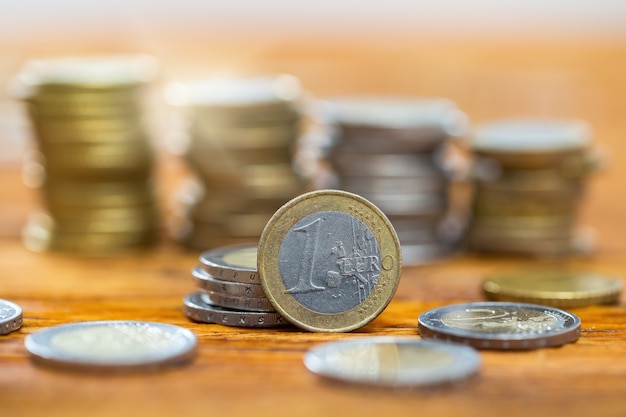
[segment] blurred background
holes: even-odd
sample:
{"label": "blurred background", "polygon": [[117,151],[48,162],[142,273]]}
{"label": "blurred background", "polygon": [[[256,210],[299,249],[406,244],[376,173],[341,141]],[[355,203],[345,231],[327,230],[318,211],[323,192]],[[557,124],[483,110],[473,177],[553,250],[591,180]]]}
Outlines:
{"label": "blurred background", "polygon": [[[609,230],[623,226],[621,204],[626,196],[619,178],[626,178],[626,166],[619,161],[626,152],[623,136],[626,130],[626,4],[616,0],[531,0],[523,2],[487,0],[468,1],[452,0],[430,2],[404,0],[327,2],[249,1],[92,1],[62,0],[44,3],[27,0],[18,2],[0,1],[0,84],[8,87],[0,90],[0,202],[0,238],[18,237],[32,207],[37,204],[34,190],[14,185],[22,180],[18,168],[31,141],[26,115],[19,103],[11,97],[9,84],[28,59],[87,54],[147,53],[153,55],[160,64],[157,86],[201,77],[288,73],[297,77],[308,97],[317,98],[354,94],[395,95],[450,98],[466,115],[472,124],[518,116],[585,119],[593,128],[595,141],[605,146],[610,157],[607,167],[593,180],[580,216],[598,230],[600,250],[611,252],[626,248],[619,235]],[[165,202],[183,175],[187,164],[165,150],[164,125],[168,123],[157,108],[151,126],[157,151],[158,192]],[[594,204],[598,201],[616,201],[612,204]]]}

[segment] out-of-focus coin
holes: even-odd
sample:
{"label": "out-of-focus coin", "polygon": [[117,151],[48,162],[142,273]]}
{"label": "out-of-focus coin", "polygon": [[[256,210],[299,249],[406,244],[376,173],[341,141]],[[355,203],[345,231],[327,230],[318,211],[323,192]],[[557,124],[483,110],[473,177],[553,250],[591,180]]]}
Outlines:
{"label": "out-of-focus coin", "polygon": [[489,298],[500,301],[513,301],[543,304],[561,308],[582,306],[596,304],[605,304],[616,303],[623,285],[620,279],[593,273],[560,269],[528,269],[499,273],[486,278],[483,284],[483,289]]}
{"label": "out-of-focus coin", "polygon": [[265,294],[260,283],[244,283],[217,279],[211,276],[199,266],[193,269],[192,273],[199,287],[203,288],[209,291],[215,291],[236,296],[263,297]]}
{"label": "out-of-focus coin", "polygon": [[471,147],[478,156],[490,158],[498,162],[502,167],[520,169],[537,169],[558,166],[564,163],[568,164],[571,158],[584,158],[584,150],[590,142],[592,132],[590,126],[582,120],[547,120],[515,119],[485,124],[477,128],[473,135]]}
{"label": "out-of-focus coin", "polygon": [[201,267],[210,275],[221,280],[232,281],[244,283],[260,283],[257,270],[257,244],[253,244],[242,245],[223,247],[203,252],[200,256]]}
{"label": "out-of-focus coin", "polygon": [[553,307],[521,303],[495,302],[477,302],[453,305],[433,309],[420,314],[418,321],[419,333],[426,338],[464,343],[477,348],[490,349],[530,349],[561,345],[575,341],[580,335],[580,320],[576,315]]}
{"label": "out-of-focus coin", "polygon": [[12,332],[21,328],[23,319],[22,314],[22,310],[20,306],[12,302],[6,300],[0,299],[0,335],[4,335]]}
{"label": "out-of-focus coin", "polygon": [[361,384],[398,387],[439,385],[465,379],[476,373],[481,365],[478,353],[470,347],[448,343],[403,338],[385,337],[368,337],[337,341],[316,346],[307,352],[304,358],[305,366],[311,371],[321,376],[337,380]]}
{"label": "out-of-focus coin", "polygon": [[192,320],[204,323],[209,323],[240,327],[282,327],[288,324],[278,313],[273,312],[239,311],[240,310],[229,309],[213,305],[206,302],[202,292],[195,292],[187,295],[184,299],[184,307],[185,315]]}
{"label": "out-of-focus coin", "polygon": [[383,212],[367,200],[355,194],[336,190],[320,190],[303,194],[288,202],[274,214],[262,232],[258,249],[258,270],[265,293],[279,313],[295,325],[311,331],[339,332],[352,330],[367,324],[381,313],[393,297],[399,281],[401,269],[401,257],[400,246],[395,230]]}
{"label": "out-of-focus coin", "polygon": [[44,329],[27,336],[25,340],[25,346],[35,359],[45,364],[91,370],[151,368],[183,362],[190,359],[195,353],[196,337],[190,330],[170,324],[138,321],[95,321],[65,324]]}
{"label": "out-of-focus coin", "polygon": [[21,98],[44,97],[48,94],[55,95],[62,93],[66,94],[86,92],[93,94],[102,91],[107,93],[113,90],[133,90],[138,86],[153,80],[157,69],[156,61],[153,57],[145,55],[121,55],[114,56],[67,57],[35,60],[29,61],[18,77],[21,91],[17,92]]}

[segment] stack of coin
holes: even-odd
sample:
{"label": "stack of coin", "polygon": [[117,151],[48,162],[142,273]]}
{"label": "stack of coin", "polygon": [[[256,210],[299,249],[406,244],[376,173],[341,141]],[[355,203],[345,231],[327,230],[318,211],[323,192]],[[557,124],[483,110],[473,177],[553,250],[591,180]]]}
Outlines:
{"label": "stack of coin", "polygon": [[446,163],[446,156],[450,148],[450,138],[461,133],[466,125],[466,116],[451,102],[444,99],[427,99],[354,97],[329,100],[322,103],[322,124],[329,126],[331,131],[326,158],[335,174],[334,183],[329,186],[358,194],[376,204],[387,216],[397,231],[402,246],[403,260],[407,264],[424,262],[445,256],[453,250],[459,234],[447,226],[451,225],[449,192],[450,168]]}
{"label": "stack of coin", "polygon": [[192,274],[199,290],[187,295],[184,300],[185,314],[191,319],[199,322],[220,324],[241,327],[274,327],[283,326],[288,323],[279,315],[266,297],[257,272],[257,246],[248,244],[223,247],[203,252],[200,256],[200,264],[192,270]]}
{"label": "stack of coin", "polygon": [[483,252],[515,254],[543,257],[565,256],[585,249],[585,242],[577,225],[577,213],[588,175],[596,163],[589,145],[591,133],[589,126],[582,121],[568,120],[524,120],[520,119],[495,122],[478,127],[473,135],[471,146],[475,161],[475,190],[472,206],[472,213],[467,239],[468,249]]}
{"label": "stack of coin", "polygon": [[288,75],[280,75],[275,77],[256,77],[207,80],[171,85],[166,92],[167,101],[180,110],[183,122],[179,134],[174,135],[180,143],[175,145],[197,177],[195,183],[182,185],[173,204],[172,235],[188,247],[202,250],[228,245],[257,241],[266,223],[278,207],[304,190],[306,186],[302,177],[295,172],[293,161],[293,151],[300,132],[301,116],[300,105],[301,91],[298,79]]}
{"label": "stack of coin", "polygon": [[44,212],[33,215],[24,231],[24,243],[33,250],[57,250],[89,254],[112,253],[153,243],[157,234],[157,206],[151,181],[152,153],[150,143],[142,119],[142,94],[148,82],[153,79],[156,67],[153,58],[144,56],[103,56],[99,57],[64,58],[30,61],[24,68],[17,79],[18,95],[24,102],[29,114],[38,150],[37,156],[28,162],[25,171],[32,172],[35,165],[43,175],[38,180]]}

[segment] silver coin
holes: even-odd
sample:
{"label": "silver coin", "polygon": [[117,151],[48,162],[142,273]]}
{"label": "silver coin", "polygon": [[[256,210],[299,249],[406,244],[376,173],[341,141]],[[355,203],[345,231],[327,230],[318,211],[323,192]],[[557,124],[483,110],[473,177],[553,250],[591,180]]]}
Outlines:
{"label": "silver coin", "polygon": [[204,298],[204,294],[198,291],[187,295],[184,299],[184,311],[186,316],[194,321],[240,327],[254,327],[258,328],[267,327],[281,327],[289,324],[278,313],[272,312],[263,312],[241,311],[224,308],[207,303]]}
{"label": "silver coin", "polygon": [[477,302],[453,305],[433,309],[420,314],[418,321],[419,331],[422,337],[463,343],[477,348],[492,349],[529,349],[563,345],[575,341],[580,335],[580,320],[576,315],[556,308],[533,304],[502,302]]}
{"label": "silver coin", "polygon": [[12,302],[6,300],[0,299],[0,335],[4,335],[12,332],[21,328],[23,320],[22,314],[22,310],[20,306]]}
{"label": "silver coin", "polygon": [[193,332],[178,326],[162,323],[138,321],[92,321],[66,324],[52,327],[28,335],[25,340],[25,346],[35,359],[45,364],[89,370],[124,369],[146,369],[188,361],[195,353],[197,339]]}
{"label": "silver coin", "polygon": [[265,293],[260,283],[243,283],[230,281],[220,280],[211,276],[199,266],[197,266],[192,270],[192,274],[198,286],[206,290],[219,292],[236,296],[249,297],[264,297]]}
{"label": "silver coin", "polygon": [[257,270],[257,245],[248,244],[242,245],[230,246],[203,252],[200,256],[200,260],[202,269],[212,276],[221,280],[245,283],[260,283]]}
{"label": "silver coin", "polygon": [[305,366],[311,371],[323,377],[354,383],[383,386],[431,386],[465,379],[476,373],[481,365],[478,353],[470,347],[455,344],[406,338],[382,337],[367,337],[326,343],[315,347],[308,351],[304,358]]}
{"label": "silver coin", "polygon": [[205,302],[221,307],[237,310],[263,312],[275,312],[275,309],[266,297],[247,297],[235,296],[228,294],[215,291],[205,291],[202,295]]}

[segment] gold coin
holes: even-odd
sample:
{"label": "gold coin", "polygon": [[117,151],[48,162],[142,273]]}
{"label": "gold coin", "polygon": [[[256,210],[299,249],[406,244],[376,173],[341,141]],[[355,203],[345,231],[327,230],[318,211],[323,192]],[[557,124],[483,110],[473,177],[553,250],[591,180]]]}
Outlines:
{"label": "gold coin", "polygon": [[393,226],[381,210],[362,197],[351,193],[335,190],[319,190],[300,195],[282,206],[271,218],[264,229],[259,242],[257,263],[261,282],[267,297],[278,312],[293,324],[310,331],[329,332],[343,332],[356,329],[368,323],[380,314],[391,300],[399,283],[402,262],[400,244]]}
{"label": "gold coin", "polygon": [[483,289],[490,299],[502,301],[514,301],[536,303],[558,307],[577,307],[598,304],[616,303],[623,285],[622,280],[615,278],[593,273],[554,268],[550,269],[522,270],[496,274],[486,279],[483,284]]}
{"label": "gold coin", "polygon": [[88,92],[96,93],[101,91],[122,90],[134,89],[138,86],[152,81],[155,77],[157,68],[156,61],[153,57],[145,55],[94,55],[90,56],[71,56],[28,61],[18,76],[18,80],[22,89],[19,95],[24,99],[40,96]]}

